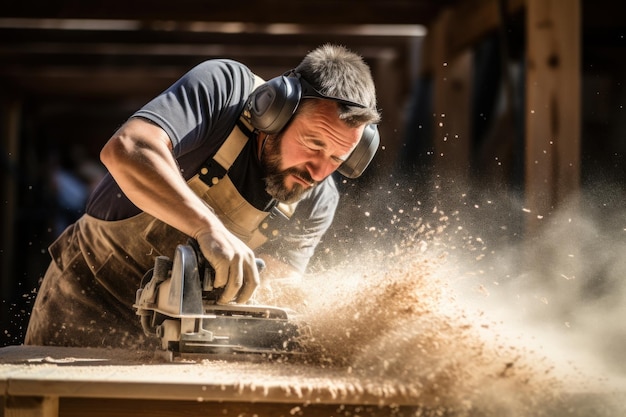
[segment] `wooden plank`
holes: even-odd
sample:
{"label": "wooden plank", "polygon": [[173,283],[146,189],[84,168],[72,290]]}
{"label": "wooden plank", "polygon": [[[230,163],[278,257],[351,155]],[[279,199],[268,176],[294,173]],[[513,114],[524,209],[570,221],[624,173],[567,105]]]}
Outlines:
{"label": "wooden plank", "polygon": [[[5,414],[19,417],[54,416],[56,405],[60,417],[116,417],[123,416],[142,417],[191,416],[224,417],[305,417],[352,416],[369,417],[388,416],[403,417],[423,415],[449,415],[441,409],[429,409],[420,393],[407,393],[379,377],[363,380],[340,370],[284,363],[255,363],[236,361],[214,361],[166,363],[144,362],[145,354],[115,350],[54,348],[20,347],[0,349],[0,381],[7,381],[8,390],[5,394]],[[562,393],[567,401],[546,405],[546,415],[567,415],[571,417],[588,417],[590,410],[607,410],[606,416],[624,415],[623,412],[610,413],[615,407],[611,404],[621,404],[620,411],[624,411],[625,390],[614,389],[585,393]],[[445,387],[432,386],[426,390],[445,390]],[[219,387],[222,397],[210,392]],[[281,387],[281,395],[271,391]],[[376,403],[365,398],[371,394]],[[314,394],[316,390],[325,394],[318,396]]]}
{"label": "wooden plank", "polygon": [[527,4],[526,93],[526,105],[525,206],[530,213],[527,224],[527,229],[531,234],[537,229],[542,219],[578,190],[580,178],[581,106],[581,0],[529,0]]}
{"label": "wooden plank", "polygon": [[416,399],[386,381],[365,381],[335,372],[320,374],[295,366],[283,366],[279,364],[256,366],[252,364],[212,362],[199,364],[112,366],[96,366],[56,367],[52,373],[43,369],[26,369],[20,374],[13,373],[8,382],[7,394],[13,396],[46,396],[85,398],[111,398],[207,401],[238,401],[243,399],[253,402],[342,404],[374,405],[395,404],[411,404]]}
{"label": "wooden plank", "polygon": [[421,393],[399,386],[393,381],[361,377],[347,373],[341,369],[311,367],[304,364],[265,360],[254,361],[244,360],[203,360],[199,362],[185,362],[167,363],[145,360],[145,355],[117,350],[50,348],[22,346],[18,349],[0,349],[0,380],[6,381],[6,396],[54,396],[64,398],[106,398],[196,401],[244,401],[266,403],[381,405],[413,405]]}

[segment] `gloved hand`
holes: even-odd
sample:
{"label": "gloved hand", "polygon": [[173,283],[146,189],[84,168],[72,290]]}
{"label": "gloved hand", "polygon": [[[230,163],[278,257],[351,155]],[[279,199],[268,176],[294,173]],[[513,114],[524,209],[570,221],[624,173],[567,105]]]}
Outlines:
{"label": "gloved hand", "polygon": [[195,238],[204,256],[211,265],[215,271],[214,288],[224,288],[221,296],[217,302],[219,304],[227,304],[231,302],[244,303],[251,298],[260,283],[259,272],[257,268],[255,256],[252,250],[244,243],[225,228],[199,233]]}

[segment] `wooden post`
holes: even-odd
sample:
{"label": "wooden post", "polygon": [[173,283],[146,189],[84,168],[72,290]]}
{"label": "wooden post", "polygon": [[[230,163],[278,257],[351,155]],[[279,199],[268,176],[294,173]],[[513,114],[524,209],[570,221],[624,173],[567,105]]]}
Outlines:
{"label": "wooden post", "polygon": [[470,134],[470,103],[471,91],[472,55],[470,49],[454,53],[450,50],[449,37],[451,30],[450,24],[452,15],[450,10],[445,10],[437,21],[432,27],[430,56],[433,81],[433,140],[435,156],[435,171],[438,177],[452,181],[456,181],[467,178],[469,172],[471,139]]}
{"label": "wooden post", "polygon": [[[19,122],[21,115],[21,103],[17,101],[6,101],[0,102],[0,116],[3,121],[0,125],[3,126],[0,135],[3,150],[7,154],[2,156],[6,165],[2,168],[3,172],[0,176],[2,205],[0,209],[0,222],[2,223],[0,239],[0,300],[5,301],[11,299],[15,281],[14,273],[15,245],[15,222],[17,210],[17,192],[19,156]],[[3,302],[0,311],[3,317],[8,317],[7,305]]]}
{"label": "wooden post", "polygon": [[7,396],[4,413],[5,417],[57,417],[59,414],[59,398],[57,397],[46,396],[42,397],[18,396]]}
{"label": "wooden post", "polygon": [[542,218],[549,215],[560,204],[568,198],[573,197],[578,190],[580,178],[581,104],[581,9],[580,0],[527,0],[527,15],[526,26],[527,36],[526,59],[527,63],[526,84],[526,106],[525,205],[530,214],[526,227],[529,233],[536,231]]}
{"label": "wooden post", "polygon": [[377,93],[378,107],[382,109],[382,122],[379,127],[381,136],[381,148],[376,157],[374,166],[371,167],[372,173],[368,173],[368,177],[372,177],[374,172],[379,174],[384,173],[385,178],[389,173],[382,170],[392,168],[399,155],[401,148],[401,138],[397,134],[397,127],[400,120],[398,111],[385,112],[385,109],[391,109],[398,108],[398,98],[401,94],[399,86],[402,81],[398,79],[397,72],[398,58],[393,50],[382,50],[377,55],[372,67]]}

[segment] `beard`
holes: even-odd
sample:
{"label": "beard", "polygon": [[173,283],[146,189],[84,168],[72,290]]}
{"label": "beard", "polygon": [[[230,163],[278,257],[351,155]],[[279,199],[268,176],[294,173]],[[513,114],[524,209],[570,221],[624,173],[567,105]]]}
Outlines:
{"label": "beard", "polygon": [[282,158],[280,151],[281,134],[268,137],[261,153],[261,162],[264,166],[266,175],[264,179],[266,186],[265,190],[272,197],[280,202],[289,204],[298,201],[308,189],[298,183],[294,183],[292,187],[288,188],[286,184],[286,178],[292,175],[298,177],[313,186],[317,184],[311,177],[308,171],[293,167],[281,170]]}

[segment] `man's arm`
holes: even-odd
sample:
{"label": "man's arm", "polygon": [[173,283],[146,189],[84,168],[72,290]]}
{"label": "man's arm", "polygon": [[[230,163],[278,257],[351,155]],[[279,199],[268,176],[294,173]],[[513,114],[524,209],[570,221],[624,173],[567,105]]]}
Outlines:
{"label": "man's arm", "polygon": [[252,295],[259,283],[259,275],[256,267],[254,253],[239,239],[230,233],[208,206],[190,189],[180,173],[177,163],[172,154],[171,140],[161,128],[145,120],[138,118],[130,118],[110,139],[103,148],[100,155],[102,161],[125,194],[137,207],[197,240],[204,255],[216,270],[216,286],[226,285],[220,303],[226,303],[234,299],[238,302],[246,302]]}

